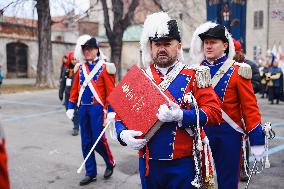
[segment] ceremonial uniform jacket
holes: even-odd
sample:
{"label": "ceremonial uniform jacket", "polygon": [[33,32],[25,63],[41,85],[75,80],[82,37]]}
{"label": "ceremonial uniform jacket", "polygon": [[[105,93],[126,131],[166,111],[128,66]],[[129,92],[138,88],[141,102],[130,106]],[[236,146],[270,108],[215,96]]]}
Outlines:
{"label": "ceremonial uniform jacket", "polygon": [[[107,107],[106,99],[114,87],[115,85],[115,79],[114,72],[110,71],[107,71],[107,66],[109,65],[103,64],[99,69],[90,82],[98,96],[105,110]],[[86,74],[89,74],[98,62],[98,58],[97,60],[91,63],[87,62],[81,65],[78,70],[75,74],[73,81],[72,87],[69,100],[68,109],[74,109],[78,100],[80,89],[84,82],[86,78]],[[101,103],[95,98],[95,95],[88,85],[87,85],[82,95],[80,102],[81,105],[86,105],[97,104]],[[86,72],[85,74],[84,72],[84,67],[86,71]],[[112,109],[108,109],[109,112]],[[108,63],[106,64],[110,64],[112,63]]]}
{"label": "ceremonial uniform jacket", "polygon": [[[147,147],[149,151],[149,158],[160,160],[170,160],[179,158],[192,156],[193,139],[185,129],[196,125],[197,118],[195,110],[187,100],[188,94],[192,93],[196,99],[199,107],[199,120],[201,126],[218,124],[221,118],[220,105],[212,87],[198,87],[198,84],[196,80],[196,71],[188,66],[185,66],[176,77],[165,92],[165,94],[175,102],[180,105],[183,112],[183,119],[180,128],[177,122],[172,122],[164,123],[154,136],[150,140],[147,144]],[[162,82],[164,75],[152,65],[145,72],[152,78],[157,85]],[[127,127],[120,121],[116,121],[116,129],[118,136],[118,140],[125,145],[119,136],[122,130],[127,129]],[[139,151],[140,157],[146,154],[146,148]],[[177,65],[182,63],[178,62],[173,69],[174,70]],[[168,72],[167,77],[172,73]]]}
{"label": "ceremonial uniform jacket", "polygon": [[[239,64],[235,62],[228,70],[223,76],[215,87],[214,89],[219,98],[222,102],[222,109],[243,131],[249,135],[250,143],[252,145],[264,145],[264,137],[262,131],[261,122],[261,118],[255,95],[253,89],[252,85],[251,80],[243,77],[240,71],[240,66],[249,66],[244,63]],[[212,79],[214,76],[227,59],[227,56],[223,56],[211,63],[205,59],[201,64],[209,67]],[[223,118],[221,123],[227,123]],[[244,126],[242,122],[242,118],[245,124]]]}

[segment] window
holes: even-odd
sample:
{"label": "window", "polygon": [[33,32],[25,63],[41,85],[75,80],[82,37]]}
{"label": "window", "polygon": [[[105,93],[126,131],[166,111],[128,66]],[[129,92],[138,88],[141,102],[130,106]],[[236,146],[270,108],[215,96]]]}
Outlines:
{"label": "window", "polygon": [[259,62],[260,57],[261,59],[262,50],[260,46],[254,46],[253,49],[253,58],[254,62]]}
{"label": "window", "polygon": [[55,41],[59,41],[63,42],[64,41],[64,37],[59,35],[58,34],[55,38]]}
{"label": "window", "polygon": [[258,29],[263,28],[263,18],[264,20],[263,16],[264,17],[262,9],[261,11],[255,11],[254,14],[254,29]]}
{"label": "window", "polygon": [[256,61],[257,57],[257,47],[255,45],[253,48],[253,60]]}

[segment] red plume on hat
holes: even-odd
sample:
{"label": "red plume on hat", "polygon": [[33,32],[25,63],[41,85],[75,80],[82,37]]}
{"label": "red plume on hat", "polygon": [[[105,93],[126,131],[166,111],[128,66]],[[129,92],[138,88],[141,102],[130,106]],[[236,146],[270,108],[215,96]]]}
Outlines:
{"label": "red plume on hat", "polygon": [[237,52],[241,52],[242,51],[242,47],[241,43],[237,40],[233,38],[234,45],[235,47],[235,51]]}

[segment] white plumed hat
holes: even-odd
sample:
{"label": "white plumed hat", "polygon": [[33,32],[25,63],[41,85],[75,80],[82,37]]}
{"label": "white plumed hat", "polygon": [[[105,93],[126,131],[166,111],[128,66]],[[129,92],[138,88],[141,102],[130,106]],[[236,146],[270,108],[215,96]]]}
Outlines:
{"label": "white plumed hat", "polygon": [[[200,34],[204,34],[206,32],[210,29],[221,26],[213,22],[206,22],[198,27],[195,31],[192,38],[191,42],[190,55],[190,63],[196,65],[200,65],[200,64],[204,59],[205,57],[203,47],[203,42],[200,37]],[[229,45],[228,54],[227,54],[229,59],[233,59],[233,58],[235,54],[235,49],[233,39],[230,34],[224,26],[225,30],[225,36],[228,41]]]}
{"label": "white plumed hat", "polygon": [[80,36],[77,40],[76,47],[75,45],[74,55],[75,57],[80,63],[85,61],[85,59],[83,53],[82,48],[81,46],[85,44],[87,41],[91,39],[91,36],[89,35],[84,35]]}
{"label": "white plumed hat", "polygon": [[[144,67],[148,67],[150,64],[152,59],[151,55],[150,40],[158,40],[163,38],[174,39],[179,40],[177,41],[181,42],[181,39],[180,34],[176,20],[171,19],[167,13],[165,12],[158,12],[147,16],[146,20],[145,20],[141,37],[140,42],[141,49],[142,53],[142,62],[144,66]],[[182,47],[178,55],[178,59],[183,62],[183,56]]]}

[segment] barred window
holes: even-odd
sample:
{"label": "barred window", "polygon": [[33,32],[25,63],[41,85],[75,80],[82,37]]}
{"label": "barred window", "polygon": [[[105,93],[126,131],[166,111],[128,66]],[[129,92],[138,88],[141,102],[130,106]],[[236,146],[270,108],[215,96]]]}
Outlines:
{"label": "barred window", "polygon": [[263,28],[263,23],[264,15],[262,10],[258,11],[255,11],[254,14],[254,29],[259,29]]}

